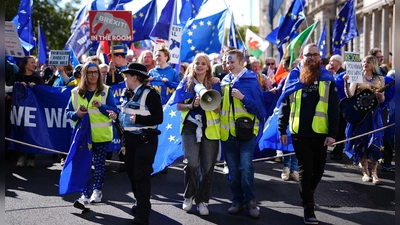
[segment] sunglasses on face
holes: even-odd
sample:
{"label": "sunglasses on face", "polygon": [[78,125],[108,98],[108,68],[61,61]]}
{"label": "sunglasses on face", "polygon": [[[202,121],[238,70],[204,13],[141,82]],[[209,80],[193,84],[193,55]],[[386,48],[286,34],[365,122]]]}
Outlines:
{"label": "sunglasses on face", "polygon": [[267,66],[276,64],[274,63],[266,63]]}

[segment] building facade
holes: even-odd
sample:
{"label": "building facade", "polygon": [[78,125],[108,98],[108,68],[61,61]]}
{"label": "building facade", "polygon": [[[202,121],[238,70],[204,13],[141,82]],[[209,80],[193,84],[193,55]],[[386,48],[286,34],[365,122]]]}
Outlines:
{"label": "building facade", "polygon": [[[394,8],[395,0],[354,0],[356,15],[357,25],[359,36],[350,41],[342,50],[345,51],[359,52],[362,57],[366,55],[370,49],[376,47],[381,49],[383,53],[385,63],[390,64],[393,62],[395,52],[393,43],[394,37],[395,12]],[[318,19],[320,20],[319,26],[315,30],[310,40],[317,43],[325,23],[327,27],[327,54],[331,52],[331,47],[333,28],[336,16],[347,1],[345,0],[307,0],[304,12],[306,16],[306,21],[304,21],[299,29],[301,31]],[[260,36],[264,37],[272,30],[266,16],[260,16]],[[274,19],[274,27],[277,27],[280,15],[285,15],[292,1],[284,1],[280,9]],[[269,4],[270,1],[260,1],[260,15],[267,15]],[[276,49],[269,47],[263,55],[276,57],[278,53]]]}

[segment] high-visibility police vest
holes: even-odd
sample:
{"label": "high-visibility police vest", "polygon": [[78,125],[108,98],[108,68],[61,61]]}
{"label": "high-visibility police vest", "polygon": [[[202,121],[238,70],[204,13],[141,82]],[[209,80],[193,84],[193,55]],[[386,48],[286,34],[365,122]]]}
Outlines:
{"label": "high-visibility police vest", "polygon": [[259,122],[258,118],[254,115],[247,112],[244,107],[243,103],[238,99],[236,98],[232,98],[234,103],[235,117],[236,118],[233,118],[233,114],[231,109],[232,107],[230,103],[230,99],[229,86],[227,85],[224,89],[223,103],[222,105],[221,114],[220,119],[221,117],[221,139],[222,141],[226,141],[229,136],[229,132],[232,136],[236,137],[235,122],[237,118],[244,117],[254,118],[254,127],[253,132],[256,137],[258,135],[259,127]]}
{"label": "high-visibility police vest", "polygon": [[[316,107],[315,112],[312,123],[312,128],[314,132],[321,134],[328,134],[328,127],[329,123],[328,118],[328,107],[329,97],[330,81],[319,81],[319,85],[318,90],[320,97]],[[302,94],[302,88],[290,95],[289,100],[290,98],[290,118],[289,116],[290,124],[290,130],[292,134],[297,134],[299,129],[300,115],[301,104]]]}
{"label": "high-visibility police vest", "polygon": [[113,137],[112,122],[111,118],[102,114],[98,108],[92,106],[92,102],[96,99],[100,101],[102,104],[106,104],[108,94],[109,86],[104,85],[104,89],[102,93],[97,96],[94,94],[89,103],[87,98],[82,98],[78,93],[77,87],[71,91],[71,99],[74,109],[76,110],[82,105],[87,107],[89,115],[90,120],[92,137],[92,141],[96,143],[103,142],[107,142],[111,141]]}
{"label": "high-visibility police vest", "polygon": [[[206,119],[206,126],[205,133],[206,137],[210,140],[220,140],[220,118],[219,114],[214,112],[215,111],[205,111]],[[185,111],[181,111],[181,117],[180,132],[182,135],[183,125],[185,121],[189,115],[189,110]]]}
{"label": "high-visibility police vest", "polygon": [[151,115],[151,114],[148,108],[145,103],[146,103],[147,96],[150,91],[150,87],[145,86],[144,88],[139,88],[136,94],[136,95],[140,96],[137,100],[134,98],[131,100],[122,105],[121,109],[121,113],[119,113],[119,120],[121,124],[125,131],[129,131],[133,133],[142,133],[142,129],[156,129],[157,125],[150,126],[146,126],[141,124],[135,124],[131,122],[130,117],[133,114],[144,116],[146,116]]}

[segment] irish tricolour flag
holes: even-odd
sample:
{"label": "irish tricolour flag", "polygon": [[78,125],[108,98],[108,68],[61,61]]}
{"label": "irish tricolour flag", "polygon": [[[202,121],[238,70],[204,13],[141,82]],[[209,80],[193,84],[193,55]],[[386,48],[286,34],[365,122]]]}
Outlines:
{"label": "irish tricolour flag", "polygon": [[246,34],[246,44],[249,54],[257,58],[261,55],[264,50],[269,46],[269,42],[265,41],[260,37],[251,31],[252,30],[247,29]]}

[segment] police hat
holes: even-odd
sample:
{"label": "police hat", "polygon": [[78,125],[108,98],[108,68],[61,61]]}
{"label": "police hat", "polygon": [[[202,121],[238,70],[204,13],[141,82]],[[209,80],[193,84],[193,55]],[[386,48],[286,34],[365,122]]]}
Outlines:
{"label": "police hat", "polygon": [[140,63],[132,62],[133,63],[129,63],[126,69],[123,71],[122,72],[127,74],[141,76],[147,78],[149,78],[149,75],[148,75],[146,66]]}

